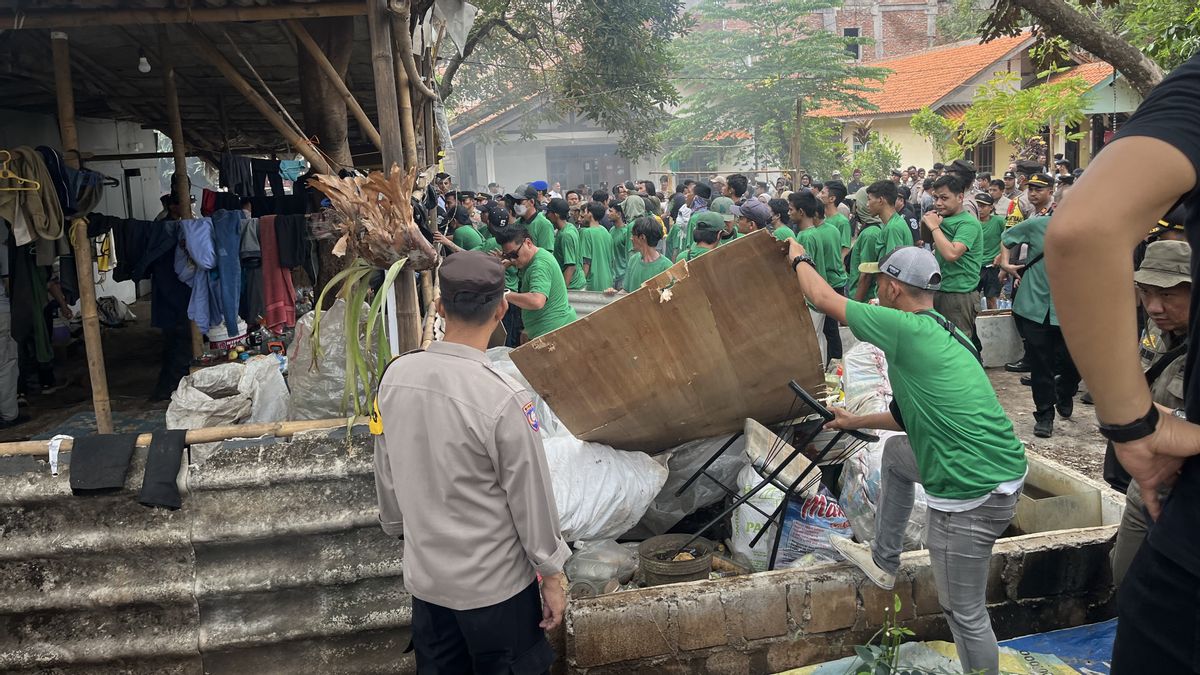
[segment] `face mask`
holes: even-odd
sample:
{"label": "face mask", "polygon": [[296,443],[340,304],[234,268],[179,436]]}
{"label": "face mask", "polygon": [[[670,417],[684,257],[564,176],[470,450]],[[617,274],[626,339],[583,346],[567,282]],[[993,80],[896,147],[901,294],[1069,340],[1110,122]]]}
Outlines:
{"label": "face mask", "polygon": [[521,217],[525,216],[528,211],[528,207],[524,204],[517,204],[514,210],[517,216]]}

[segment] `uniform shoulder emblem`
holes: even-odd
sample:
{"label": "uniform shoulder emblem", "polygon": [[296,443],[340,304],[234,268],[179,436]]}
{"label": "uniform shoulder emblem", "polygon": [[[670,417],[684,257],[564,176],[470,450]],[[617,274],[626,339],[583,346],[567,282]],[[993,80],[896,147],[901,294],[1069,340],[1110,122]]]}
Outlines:
{"label": "uniform shoulder emblem", "polygon": [[532,430],[536,432],[540,431],[540,423],[537,416],[534,401],[530,401],[523,405],[522,409],[528,424]]}

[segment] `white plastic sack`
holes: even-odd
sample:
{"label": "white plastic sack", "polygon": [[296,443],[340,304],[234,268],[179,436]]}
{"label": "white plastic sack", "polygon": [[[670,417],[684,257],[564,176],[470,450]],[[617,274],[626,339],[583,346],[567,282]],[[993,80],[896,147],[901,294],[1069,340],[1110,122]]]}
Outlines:
{"label": "white plastic sack", "polygon": [[888,378],[886,358],[879,348],[867,342],[860,342],[843,354],[843,365],[842,384],[847,410],[857,414],[869,414],[886,410],[892,395],[892,389]]}
{"label": "white plastic sack", "polygon": [[645,453],[620,451],[605,445],[581,441],[569,435],[560,435],[543,440],[558,510],[563,537],[569,541],[615,539],[636,525],[667,479],[667,469]]}
{"label": "white plastic sack", "polygon": [[201,370],[182,379],[172,396],[166,415],[166,426],[172,429],[192,429],[244,423],[260,423],[281,421],[287,418],[289,395],[276,359],[272,356],[257,356],[245,362],[222,364]]}
{"label": "white plastic sack", "polygon": [[[859,541],[867,542],[875,538],[875,515],[880,494],[881,460],[885,447],[892,443],[908,443],[907,434],[880,430],[878,442],[866,445],[845,463],[839,482],[841,496],[839,501]],[[905,530],[903,549],[910,550],[924,548],[928,507],[924,489],[920,484],[916,484],[913,510]]]}
{"label": "white plastic sack", "polygon": [[[661,460],[663,455],[667,456],[668,479],[639,523],[639,531],[643,529],[651,536],[665,533],[685,517],[724,498],[727,494],[709,478],[701,476],[682,494],[676,498],[675,493],[684,482],[694,475],[709,457],[728,441],[729,434],[713,438],[694,440],[680,445],[655,457]],[[739,473],[749,463],[745,453],[746,440],[744,434],[706,470],[724,485],[733,485]]]}
{"label": "white plastic sack", "polygon": [[[312,346],[312,328],[314,313],[310,311],[297,320],[294,339],[289,348],[289,383],[292,394],[289,418],[293,420],[317,420],[341,416],[344,412],[342,402],[347,379],[346,352],[345,300],[339,298],[328,310],[322,313],[320,324],[320,353],[315,362]],[[359,391],[362,401],[366,402],[366,392]]]}
{"label": "white plastic sack", "polygon": [[[768,484],[746,503],[736,508],[732,515],[732,527],[731,548],[735,556],[743,556],[756,572],[768,569],[770,553],[774,542],[776,526],[770,525],[767,533],[759,541],[755,547],[751,548],[750,543],[767,523],[767,518],[758,511],[751,507],[751,503],[767,514],[773,513],[783,500],[783,492],[772,485]],[[738,495],[744,495],[761,482],[762,478],[753,467],[748,464],[738,473]]]}

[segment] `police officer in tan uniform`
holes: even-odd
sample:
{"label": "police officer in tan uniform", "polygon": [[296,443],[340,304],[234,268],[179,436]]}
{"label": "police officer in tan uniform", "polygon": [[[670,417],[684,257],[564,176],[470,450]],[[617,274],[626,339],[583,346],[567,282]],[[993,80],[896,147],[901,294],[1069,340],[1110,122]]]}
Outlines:
{"label": "police officer in tan uniform", "polygon": [[382,377],[376,402],[382,432],[376,436],[375,469],[382,529],[404,539],[403,579],[412,597],[412,638],[419,673],[547,673],[556,657],[544,633],[560,624],[566,605],[564,565],[571,551],[563,540],[532,394],[493,367],[484,353],[491,335],[506,313],[504,269],[499,260],[478,251],[465,251],[451,256],[441,265],[438,311],[445,319],[445,339],[394,360]]}
{"label": "police officer in tan uniform", "polygon": [[[1190,259],[1191,253],[1189,244],[1182,241],[1156,241],[1147,246],[1145,258],[1134,276],[1139,299],[1149,318],[1140,340],[1141,363],[1147,379],[1154,402],[1182,416],[1184,405],[1184,374],[1188,344],[1188,329],[1191,295]],[[1113,582],[1119,584],[1147,534],[1149,521],[1145,512],[1140,489],[1116,459],[1113,446],[1110,442],[1105,453],[1104,478],[1113,488],[1126,493],[1126,504],[1112,553]]]}

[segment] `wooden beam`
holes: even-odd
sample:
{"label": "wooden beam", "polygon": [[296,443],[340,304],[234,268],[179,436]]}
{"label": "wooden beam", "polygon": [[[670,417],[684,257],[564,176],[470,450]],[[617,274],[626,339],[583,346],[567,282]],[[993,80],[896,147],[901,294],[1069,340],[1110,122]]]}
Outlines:
{"label": "wooden beam", "polygon": [[392,45],[391,26],[386,0],[368,0],[368,25],[379,128],[381,134],[384,171],[389,173],[391,165],[403,166],[402,135],[398,111],[398,103]]}
{"label": "wooden beam", "polygon": [[382,140],[379,132],[326,55],[300,22],[295,20],[289,20],[285,23],[299,43],[317,63],[327,78],[340,95],[355,118],[364,134],[378,148],[382,151]]}
{"label": "wooden beam", "polygon": [[266,6],[203,8],[175,8],[124,10],[116,9],[29,11],[11,10],[5,12],[0,24],[9,29],[39,29],[125,25],[186,24],[250,21],[271,21],[346,16],[360,16],[366,13],[366,5],[360,0],[337,0],[318,3],[289,3]]}
{"label": "wooden beam", "polygon": [[[69,234],[74,249],[87,362],[98,434],[107,434],[113,431],[111,411],[96,302],[91,240],[87,237],[86,221],[78,219],[72,221]],[[67,34],[54,31],[51,35],[51,47],[58,106],[58,115],[63,147],[63,160],[69,167],[80,168],[78,142],[74,112],[74,100],[71,77],[70,52]]]}
{"label": "wooden beam", "polygon": [[245,79],[229,61],[211,43],[205,35],[194,26],[188,26],[184,29],[190,34],[193,50],[217,69],[233,87],[247,99],[276,131],[304,157],[316,171],[326,174],[335,173],[326,161],[309,142],[288,125],[282,118]]}

